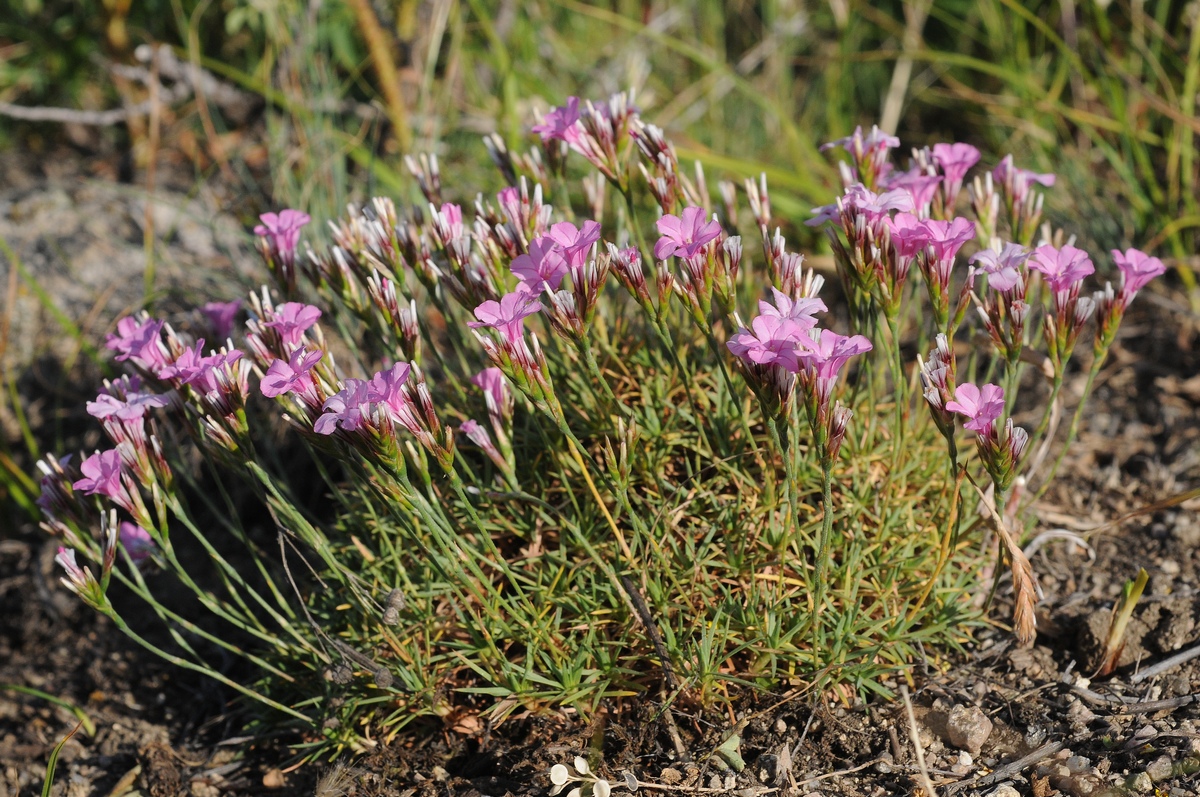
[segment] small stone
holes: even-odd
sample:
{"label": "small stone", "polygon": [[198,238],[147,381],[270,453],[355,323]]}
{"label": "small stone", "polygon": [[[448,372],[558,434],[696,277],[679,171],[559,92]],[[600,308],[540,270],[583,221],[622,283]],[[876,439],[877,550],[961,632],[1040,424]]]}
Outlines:
{"label": "small stone", "polygon": [[1136,792],[1145,793],[1151,792],[1153,788],[1153,779],[1145,772],[1139,772],[1126,779],[1126,788]]}
{"label": "small stone", "polygon": [[788,727],[786,722],[781,718],[777,718],[774,723],[773,730],[778,734],[783,734],[787,732]]}
{"label": "small stone", "polygon": [[1067,767],[1072,774],[1079,774],[1091,770],[1091,760],[1083,756],[1074,755],[1067,759]]}
{"label": "small stone", "polygon": [[1097,715],[1092,711],[1081,701],[1077,700],[1073,700],[1066,714],[1068,721],[1075,725],[1086,725],[1094,720]]}
{"label": "small stone", "polygon": [[666,785],[674,785],[679,784],[682,780],[682,774],[677,770],[673,768],[665,768],[660,774],[660,778]]}
{"label": "small stone", "polygon": [[1177,575],[1181,572],[1181,567],[1179,563],[1172,559],[1163,559],[1158,567],[1162,574],[1170,576]]}
{"label": "small stone", "polygon": [[1021,797],[1021,794],[1012,785],[1006,784],[1002,784],[987,795],[987,797]]}
{"label": "small stone", "polygon": [[737,783],[737,775],[730,774],[725,776],[724,781],[724,788],[727,790],[732,790],[736,787]]}
{"label": "small stone", "polygon": [[273,789],[282,788],[286,783],[286,779],[281,770],[277,768],[272,768],[263,776],[262,781],[263,786],[268,789]]}
{"label": "small stone", "polygon": [[947,719],[947,739],[956,747],[966,750],[973,755],[978,755],[991,733],[993,726],[992,722],[979,707],[956,705],[949,712]]}
{"label": "small stone", "polygon": [[715,791],[723,788],[723,782],[720,776],[715,773],[711,775],[708,785],[709,789]]}
{"label": "small stone", "polygon": [[963,776],[970,772],[974,762],[973,757],[967,751],[962,751],[951,764],[950,771],[959,776]]}
{"label": "small stone", "polygon": [[1173,772],[1173,765],[1170,757],[1164,755],[1151,762],[1146,768],[1145,772],[1153,781],[1158,782],[1165,780],[1171,777]]}

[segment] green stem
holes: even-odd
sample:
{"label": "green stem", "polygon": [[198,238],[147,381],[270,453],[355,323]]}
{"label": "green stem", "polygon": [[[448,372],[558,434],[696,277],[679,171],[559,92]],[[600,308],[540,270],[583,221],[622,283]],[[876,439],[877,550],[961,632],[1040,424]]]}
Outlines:
{"label": "green stem", "polygon": [[1078,403],[1069,426],[1066,439],[1050,470],[1047,474],[1034,497],[1028,502],[1027,506],[1039,500],[1046,492],[1054,478],[1077,434],[1080,421],[1095,380],[1107,356],[1108,348],[1106,347],[1096,353],[1087,378],[1083,393]]}
{"label": "green stem", "polygon": [[110,608],[106,613],[124,634],[147,650],[174,665],[206,675],[250,698],[311,725],[313,721],[310,717],[265,696],[233,680],[211,668],[169,653],[154,645],[134,632],[116,612]]}

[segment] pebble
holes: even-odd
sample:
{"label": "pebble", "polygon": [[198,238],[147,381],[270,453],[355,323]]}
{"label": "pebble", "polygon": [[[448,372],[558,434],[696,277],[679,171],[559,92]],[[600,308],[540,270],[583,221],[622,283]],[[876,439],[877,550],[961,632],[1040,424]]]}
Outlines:
{"label": "pebble", "polygon": [[774,723],[773,730],[778,734],[783,734],[787,732],[788,727],[785,721],[781,718],[777,718]]}
{"label": "pebble", "polygon": [[1165,780],[1171,777],[1173,770],[1173,765],[1170,757],[1164,755],[1156,759],[1147,766],[1145,772],[1153,781],[1158,782]]}
{"label": "pebble", "polygon": [[1126,781],[1126,788],[1136,792],[1147,793],[1153,789],[1153,781],[1149,775],[1145,772],[1140,772],[1129,777]]}
{"label": "pebble", "polygon": [[1002,784],[994,790],[989,793],[986,797],[1021,797],[1021,794],[1012,785],[1006,784]]}
{"label": "pebble", "polygon": [[947,737],[951,744],[974,755],[978,755],[991,733],[993,726],[992,722],[982,710],[975,706],[956,705],[949,712],[947,719]]}
{"label": "pebble", "polygon": [[1091,760],[1085,757],[1076,755],[1068,758],[1066,764],[1071,774],[1079,774],[1091,770]]}

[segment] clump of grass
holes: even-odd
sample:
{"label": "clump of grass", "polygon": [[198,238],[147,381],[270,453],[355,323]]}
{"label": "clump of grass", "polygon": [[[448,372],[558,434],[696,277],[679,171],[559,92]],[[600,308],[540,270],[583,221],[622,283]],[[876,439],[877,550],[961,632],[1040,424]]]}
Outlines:
{"label": "clump of grass", "polygon": [[[42,462],[46,529],[62,537],[65,583],[139,642],[179,665],[206,672],[306,728],[311,755],[360,750],[422,715],[490,718],[566,706],[584,712],[662,689],[674,698],[712,704],[741,689],[791,684],[879,692],[923,650],[959,646],[982,616],[976,597],[984,564],[999,557],[1011,574],[1017,639],[1033,640],[1034,578],[1018,544],[1024,505],[1054,477],[1049,462],[1065,371],[1094,312],[1092,378],[1103,361],[1129,300],[1163,265],[1136,250],[1115,254],[1123,281],[1089,298],[1079,293],[1093,266],[1088,256],[1039,224],[1046,176],[1016,168],[1010,156],[963,188],[981,153],[963,144],[917,151],[907,172],[890,163],[897,140],[875,129],[842,139],[844,193],[817,214],[834,252],[846,313],[827,313],[823,283],[778,231],[765,178],[737,186],[686,177],[671,142],[620,93],[601,103],[571,101],[540,119],[538,147],[520,153],[493,135],[486,143],[508,187],[467,210],[448,201],[436,159],[409,160],[428,205],[402,208],[382,197],[330,225],[331,245],[305,251],[298,246],[308,215],[296,210],[265,214],[255,232],[276,286],[251,295],[246,326],[233,337],[237,303],[206,305],[207,332],[190,334],[143,315],[122,320],[106,343],[131,370],[88,405],[115,446],[75,465],[50,458]],[[114,578],[153,608],[175,642],[169,651],[127,625],[107,593]],[[1009,416],[1027,361],[1047,375],[1043,417],[1031,434]],[[142,572],[164,568],[216,623],[196,622],[161,598],[165,583]],[[267,536],[246,527],[231,494],[249,488],[272,519]],[[281,459],[280,433],[302,442],[322,486],[315,501],[297,462]],[[215,646],[259,669],[253,682],[218,672],[205,657]],[[913,369],[907,349],[931,354]],[[207,350],[199,336],[227,342]]]}

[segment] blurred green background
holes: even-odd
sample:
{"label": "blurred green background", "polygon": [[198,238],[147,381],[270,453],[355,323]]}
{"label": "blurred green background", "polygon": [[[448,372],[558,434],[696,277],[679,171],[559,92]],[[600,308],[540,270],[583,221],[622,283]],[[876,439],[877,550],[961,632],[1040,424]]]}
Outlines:
{"label": "blurred green background", "polygon": [[[1032,168],[1057,172],[1068,188],[1055,192],[1051,217],[1099,248],[1138,243],[1194,265],[1197,226],[1196,101],[1200,46],[1197,2],[957,0],[890,2],[759,0],[582,3],[575,0],[394,0],[4,0],[0,5],[0,101],[24,106],[109,109],[145,100],[148,87],[113,70],[114,65],[138,65],[137,46],[158,43],[260,101],[250,114],[227,114],[221,103],[191,95],[173,104],[162,141],[192,156],[198,178],[235,178],[259,204],[302,203],[320,217],[370,189],[411,192],[400,167],[399,150],[437,151],[450,162],[447,171],[467,195],[496,184],[476,136],[497,129],[513,147],[523,146],[532,113],[572,94],[596,97],[633,85],[645,116],[673,133],[685,151],[719,174],[769,173],[788,216],[824,202],[834,175],[814,145],[874,121],[897,130],[906,146],[953,138],[978,145],[989,163],[1010,151]],[[146,165],[147,116],[92,132],[85,145],[133,148],[135,172]],[[64,135],[61,125],[7,120],[0,128],[0,147],[42,146]]]}

